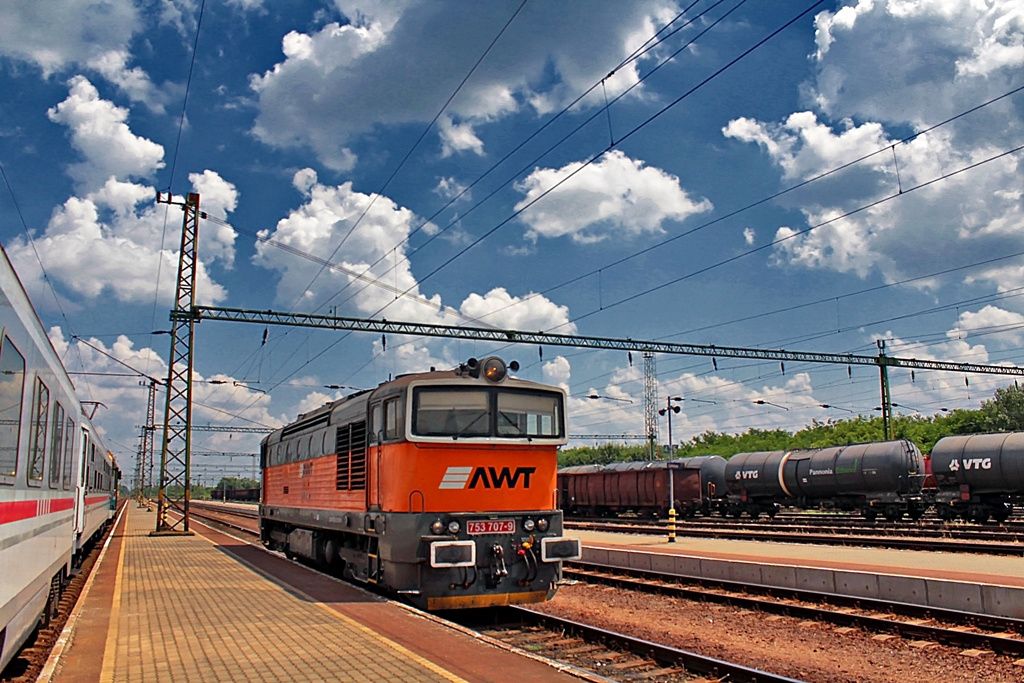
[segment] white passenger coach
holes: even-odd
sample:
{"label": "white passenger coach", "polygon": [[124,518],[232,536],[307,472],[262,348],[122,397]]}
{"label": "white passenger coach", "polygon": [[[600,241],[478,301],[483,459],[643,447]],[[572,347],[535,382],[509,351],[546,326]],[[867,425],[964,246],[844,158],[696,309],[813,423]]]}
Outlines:
{"label": "white passenger coach", "polygon": [[0,669],[6,666],[39,625],[47,622],[56,609],[62,591],[90,541],[97,537],[114,514],[120,472],[111,454],[105,448],[85,412],[73,386],[2,246],[0,246]]}

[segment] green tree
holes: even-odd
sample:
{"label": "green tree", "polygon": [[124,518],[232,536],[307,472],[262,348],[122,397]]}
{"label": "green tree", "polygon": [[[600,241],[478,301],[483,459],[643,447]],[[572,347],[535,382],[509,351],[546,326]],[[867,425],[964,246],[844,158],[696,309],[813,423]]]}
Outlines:
{"label": "green tree", "polygon": [[259,488],[259,482],[251,478],[233,477],[223,477],[213,488],[225,490],[248,489]]}
{"label": "green tree", "polygon": [[994,398],[983,402],[980,410],[982,421],[979,431],[1019,431],[1024,430],[1024,390],[1016,384],[995,390]]}
{"label": "green tree", "polygon": [[626,445],[610,443],[606,443],[591,447],[586,446],[561,450],[557,461],[560,467],[593,464],[606,464],[614,462],[642,460],[647,458],[647,445]]}

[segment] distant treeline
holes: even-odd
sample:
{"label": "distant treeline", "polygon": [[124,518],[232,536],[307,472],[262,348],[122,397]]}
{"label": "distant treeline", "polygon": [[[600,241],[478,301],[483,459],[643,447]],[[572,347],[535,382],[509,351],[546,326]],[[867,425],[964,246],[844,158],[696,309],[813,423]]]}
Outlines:
{"label": "distant treeline", "polygon": [[[808,426],[794,433],[781,429],[771,430],[751,429],[744,433],[732,435],[708,431],[680,445],[673,456],[656,452],[656,457],[675,457],[679,458],[716,454],[727,458],[736,453],[825,447],[884,440],[882,417],[857,417],[846,420],[814,421]],[[908,438],[928,455],[940,437],[958,434],[1009,431],[1024,431],[1024,390],[1016,384],[996,390],[993,398],[985,401],[979,410],[955,410],[930,416],[896,414],[892,421],[892,430],[894,438]],[[559,456],[559,466],[594,464],[648,459],[650,446],[645,443],[628,445],[607,443],[595,446],[563,449]]]}

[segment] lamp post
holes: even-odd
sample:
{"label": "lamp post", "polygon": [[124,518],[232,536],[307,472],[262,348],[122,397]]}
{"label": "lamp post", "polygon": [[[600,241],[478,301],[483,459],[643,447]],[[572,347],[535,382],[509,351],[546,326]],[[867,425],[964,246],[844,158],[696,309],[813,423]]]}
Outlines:
{"label": "lamp post", "polygon": [[680,406],[676,405],[671,405],[673,401],[683,402],[683,397],[673,396],[666,397],[666,408],[660,409],[658,412],[660,416],[668,415],[668,434],[669,446],[673,447],[672,434],[672,413],[678,414],[681,410]]}
{"label": "lamp post", "polygon": [[[669,533],[668,542],[675,542],[675,525],[676,513],[674,501],[674,469],[671,467],[672,463],[668,463],[667,467],[669,475],[669,491],[670,495],[669,506]],[[670,449],[674,447],[672,439],[672,414],[681,412],[680,406],[671,404],[674,401],[684,401],[682,397],[670,396],[666,398],[666,408],[658,410],[659,415],[668,415],[668,436]]]}

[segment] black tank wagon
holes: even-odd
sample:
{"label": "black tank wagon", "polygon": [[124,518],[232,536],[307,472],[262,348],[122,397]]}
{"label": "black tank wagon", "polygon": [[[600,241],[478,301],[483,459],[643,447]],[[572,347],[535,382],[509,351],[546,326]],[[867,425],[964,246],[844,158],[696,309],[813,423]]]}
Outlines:
{"label": "black tank wagon", "polygon": [[947,436],[939,440],[934,447],[931,456],[931,465],[937,488],[934,507],[941,518],[949,520],[959,518],[981,523],[991,518],[1004,522],[1012,513],[1014,503],[1024,502],[1024,432],[1006,433]]}
{"label": "black tank wagon", "polygon": [[870,520],[881,514],[890,520],[899,519],[905,514],[914,519],[919,518],[927,506],[922,495],[922,486],[925,476],[924,459],[918,448],[907,439],[814,449],[760,452],[735,454],[726,463],[727,496],[722,508],[725,514],[738,518],[745,512],[755,518],[764,513],[773,518],[782,504],[805,508],[859,510]]}

